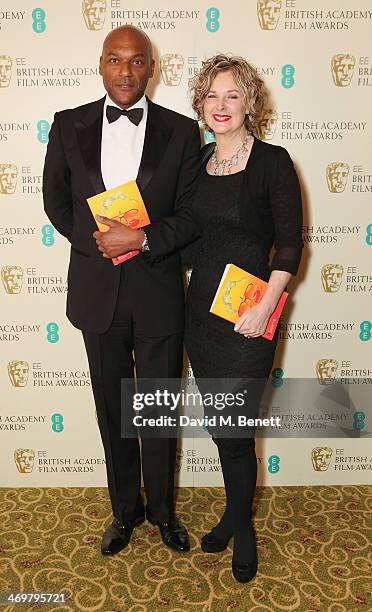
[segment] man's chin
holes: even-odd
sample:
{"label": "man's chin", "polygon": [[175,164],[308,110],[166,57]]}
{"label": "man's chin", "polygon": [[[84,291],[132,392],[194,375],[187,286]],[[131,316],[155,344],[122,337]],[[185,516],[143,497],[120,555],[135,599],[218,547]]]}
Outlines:
{"label": "man's chin", "polygon": [[143,95],[133,94],[135,93],[131,90],[130,92],[119,95],[114,96],[114,95],[109,94],[112,100],[122,108],[125,109],[135,104],[142,96]]}

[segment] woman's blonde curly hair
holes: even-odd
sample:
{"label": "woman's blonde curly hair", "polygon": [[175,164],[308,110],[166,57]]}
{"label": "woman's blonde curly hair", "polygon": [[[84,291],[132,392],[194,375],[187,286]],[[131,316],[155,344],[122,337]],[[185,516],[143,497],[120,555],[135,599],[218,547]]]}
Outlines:
{"label": "woman's blonde curly hair", "polygon": [[190,85],[190,89],[192,97],[192,106],[198,119],[201,120],[204,126],[209,129],[205,122],[203,108],[205,99],[217,74],[221,72],[231,71],[237,86],[243,93],[245,103],[248,110],[245,120],[245,125],[249,132],[256,133],[259,121],[263,114],[267,100],[267,94],[264,82],[258,74],[254,66],[247,62],[243,57],[223,54],[218,54],[213,57],[203,62],[201,70],[192,80]]}

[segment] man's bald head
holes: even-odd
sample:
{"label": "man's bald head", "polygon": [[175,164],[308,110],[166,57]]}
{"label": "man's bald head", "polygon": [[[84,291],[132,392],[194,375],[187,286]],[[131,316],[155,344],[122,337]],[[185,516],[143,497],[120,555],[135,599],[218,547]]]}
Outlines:
{"label": "man's bald head", "polygon": [[105,51],[105,47],[109,46],[118,39],[127,40],[131,38],[137,38],[138,41],[142,41],[142,43],[147,50],[150,63],[153,59],[152,44],[150,39],[147,34],[138,28],[134,26],[130,25],[123,25],[111,31],[106,37],[103,43],[102,54],[103,55]]}
{"label": "man's bald head", "polygon": [[154,63],[152,55],[152,46],[149,38],[144,32],[133,26],[127,25],[117,28],[108,34],[104,41],[100,61],[99,69],[103,79],[104,86],[110,98],[123,109],[127,109],[138,101],[144,94],[149,78],[153,77]]}

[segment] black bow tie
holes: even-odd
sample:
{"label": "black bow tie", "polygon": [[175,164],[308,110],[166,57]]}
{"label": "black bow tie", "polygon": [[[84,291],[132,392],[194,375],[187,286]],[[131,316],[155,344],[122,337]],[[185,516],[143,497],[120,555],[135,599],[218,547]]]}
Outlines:
{"label": "black bow tie", "polygon": [[108,105],[106,108],[106,116],[109,123],[115,122],[121,115],[127,116],[130,121],[137,126],[138,126],[142,118],[143,114],[143,108],[136,108],[129,110],[120,109],[120,108]]}

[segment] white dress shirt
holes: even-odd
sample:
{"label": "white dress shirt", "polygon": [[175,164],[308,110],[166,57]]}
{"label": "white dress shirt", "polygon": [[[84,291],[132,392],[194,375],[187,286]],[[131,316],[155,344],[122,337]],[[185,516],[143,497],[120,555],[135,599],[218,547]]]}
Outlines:
{"label": "white dress shirt", "polygon": [[101,171],[106,190],[116,187],[131,180],[135,180],[137,176],[142,154],[144,142],[148,110],[148,104],[145,95],[135,104],[129,108],[144,108],[143,116],[138,126],[134,125],[126,116],[122,116],[118,119],[110,124],[107,119],[106,114],[107,104],[121,108],[106,95],[103,112],[101,155]]}

